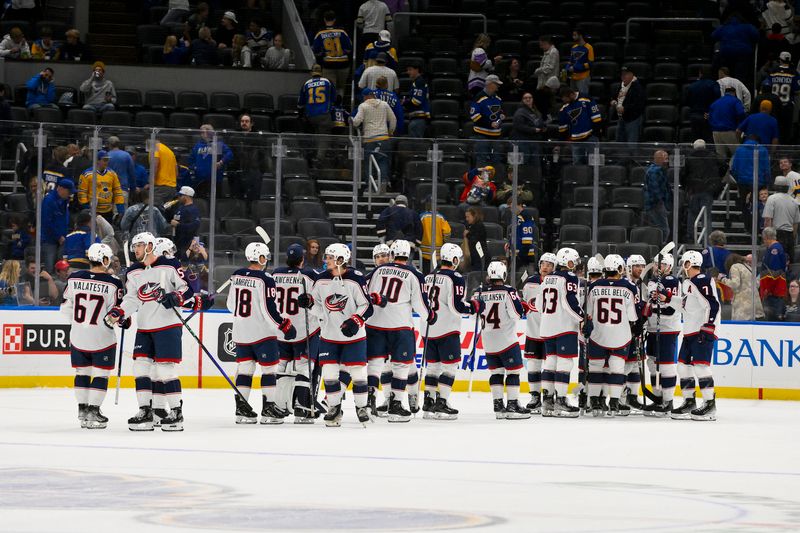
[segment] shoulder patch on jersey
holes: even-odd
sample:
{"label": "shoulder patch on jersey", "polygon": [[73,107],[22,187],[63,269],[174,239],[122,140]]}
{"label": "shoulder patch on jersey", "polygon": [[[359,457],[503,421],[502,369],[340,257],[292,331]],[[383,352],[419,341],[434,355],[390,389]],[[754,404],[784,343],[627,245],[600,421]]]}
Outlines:
{"label": "shoulder patch on jersey", "polygon": [[706,278],[706,274],[703,273],[696,275],[697,279],[704,279]]}
{"label": "shoulder patch on jersey", "polygon": [[354,274],[358,276],[362,276],[363,278],[363,274],[362,272],[358,270],[353,270]]}
{"label": "shoulder patch on jersey", "polygon": [[457,278],[461,278],[463,277],[460,273],[456,271],[451,271],[453,272],[453,276]]}
{"label": "shoulder patch on jersey", "polygon": [[771,253],[773,255],[778,255],[778,249],[776,248],[772,248]]}

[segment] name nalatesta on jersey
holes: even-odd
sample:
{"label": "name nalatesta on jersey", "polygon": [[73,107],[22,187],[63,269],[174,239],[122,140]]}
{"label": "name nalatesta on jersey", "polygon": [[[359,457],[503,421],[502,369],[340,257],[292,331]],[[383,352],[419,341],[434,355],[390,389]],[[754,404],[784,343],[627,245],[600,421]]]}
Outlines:
{"label": "name nalatesta on jersey", "polygon": [[88,280],[80,280],[82,281],[74,280],[74,287],[75,291],[83,291],[95,293],[100,294],[109,294],[111,286],[107,283],[103,282],[96,282]]}

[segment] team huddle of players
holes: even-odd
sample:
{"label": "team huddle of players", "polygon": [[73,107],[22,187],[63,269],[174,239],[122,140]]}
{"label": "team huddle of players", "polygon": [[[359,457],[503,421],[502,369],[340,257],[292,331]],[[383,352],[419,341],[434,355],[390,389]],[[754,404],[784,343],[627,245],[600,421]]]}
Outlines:
{"label": "team huddle of players", "polygon": [[[422,317],[425,387],[421,408],[425,419],[454,420],[458,415],[449,398],[461,360],[462,315],[476,315],[476,330],[485,350],[495,416],[499,419],[525,419],[534,414],[573,418],[583,413],[595,416],[624,416],[634,412],[679,419],[714,420],[716,415],[711,364],[719,306],[714,283],[701,270],[700,252],[688,251],[681,258],[682,281],[672,274],[674,259],[661,253],[648,268],[642,256],[591,258],[586,264],[587,279],[578,278],[579,255],[572,247],[541,255],[538,272],[526,279],[520,295],[507,282],[506,264],[495,260],[488,265],[485,282],[468,298],[464,279],[457,270],[463,256],[459,245],[443,244],[437,269],[425,277],[410,264],[411,244],[404,240],[374,248],[375,267],[367,276],[348,266],[352,255],[346,244],[331,244],[325,251],[326,270],[320,274],[305,267],[303,246],[291,245],[287,251],[285,265],[266,272],[271,250],[265,243],[250,243],[244,253],[249,264],[232,274],[226,307],[233,313],[233,339],[236,345],[235,423],[256,424],[260,418],[248,401],[257,367],[261,370],[262,424],[281,424],[292,414],[295,423],[308,424],[323,413],[326,426],[340,426],[344,393],[351,384],[357,419],[363,424],[384,416],[391,422],[408,422],[420,408],[420,380],[417,368],[413,313]],[[181,388],[175,365],[181,361],[182,306],[201,306],[185,281],[171,241],[141,232],[130,244],[136,261],[128,270],[126,286],[105,271],[112,257],[109,247],[97,243],[88,250],[91,269],[70,275],[62,309],[72,322],[70,337],[80,424],[88,428],[105,428],[108,420],[100,411],[117,350],[113,326],[130,327],[130,316],[138,314],[133,367],[139,411],[127,422],[132,431],[183,430]],[[645,354],[652,388],[649,405],[638,402]],[[523,358],[526,362],[531,401],[524,407],[519,400]],[[578,405],[573,405],[567,393],[575,361],[579,363]],[[517,321],[527,315],[524,359],[517,334]],[[673,396],[679,377],[684,401],[673,409]],[[323,405],[316,400],[320,381],[325,384]],[[703,405],[695,404],[695,385],[701,389]],[[677,339],[682,327],[683,341],[678,354]],[[474,365],[474,348],[467,364]]]}

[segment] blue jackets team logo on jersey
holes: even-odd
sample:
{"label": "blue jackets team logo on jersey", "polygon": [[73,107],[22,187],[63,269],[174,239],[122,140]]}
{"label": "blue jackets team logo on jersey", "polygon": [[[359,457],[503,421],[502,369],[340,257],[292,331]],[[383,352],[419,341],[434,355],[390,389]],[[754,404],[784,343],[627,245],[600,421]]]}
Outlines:
{"label": "blue jackets team logo on jersey", "polygon": [[162,296],[163,292],[161,288],[159,283],[153,282],[148,282],[139,287],[138,291],[138,298],[143,302],[152,301],[156,301]]}
{"label": "blue jackets team logo on jersey", "polygon": [[347,295],[336,294],[336,293],[327,297],[325,301],[325,305],[327,310],[331,312],[343,312],[347,303],[348,299]]}

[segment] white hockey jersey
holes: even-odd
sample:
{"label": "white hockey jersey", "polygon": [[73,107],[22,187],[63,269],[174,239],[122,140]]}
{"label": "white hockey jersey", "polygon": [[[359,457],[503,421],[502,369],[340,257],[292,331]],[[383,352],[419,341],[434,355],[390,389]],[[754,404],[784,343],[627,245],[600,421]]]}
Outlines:
{"label": "white hockey jersey", "polygon": [[705,274],[699,274],[689,279],[685,279],[682,286],[683,296],[683,332],[685,336],[695,334],[707,323],[717,325],[720,312],[720,306],[715,282]]}
{"label": "white hockey jersey", "polygon": [[647,287],[648,295],[654,292],[663,293],[669,293],[670,302],[660,302],[653,305],[652,313],[647,322],[647,332],[674,333],[679,333],[681,329],[681,309],[682,305],[681,290],[681,285],[678,279],[671,275],[662,277],[660,286],[653,280],[649,281]]}
{"label": "white hockey jersey", "polygon": [[536,305],[536,301],[540,294],[542,289],[541,282],[541,276],[538,274],[534,274],[527,279],[524,284],[522,290],[522,298],[535,309],[527,313],[526,328],[526,337],[537,341],[541,341],[540,329],[541,319],[541,315]]}
{"label": "white hockey jersey", "polygon": [[323,272],[315,283],[311,293],[314,301],[311,311],[318,317],[321,322],[320,336],[322,340],[343,344],[347,344],[366,339],[365,327],[361,327],[354,337],[346,337],[341,330],[342,324],[352,316],[357,315],[366,320],[372,315],[373,307],[365,291],[365,280],[361,272],[353,269],[348,269],[342,277],[334,277],[330,270]]}
{"label": "white hockey jersey", "polygon": [[429,297],[429,304],[431,311],[437,315],[436,321],[428,328],[428,339],[436,339],[457,333],[461,330],[462,315],[471,313],[471,307],[465,303],[466,284],[464,279],[457,271],[442,269],[435,274],[430,274],[425,277],[424,291]]}
{"label": "white hockey jersey", "polygon": [[282,334],[278,328],[283,319],[278,311],[275,301],[276,297],[276,286],[274,280],[270,274],[263,271],[243,268],[236,271],[231,277],[231,286],[229,290],[227,301],[227,307],[233,314],[233,340],[238,344],[246,345],[255,344],[271,339],[275,339]]}
{"label": "white hockey jersey", "polygon": [[377,293],[387,300],[387,305],[383,307],[375,306],[373,313],[368,322],[368,328],[383,330],[408,330],[413,329],[413,310],[425,320],[428,315],[427,299],[423,291],[424,280],[421,274],[411,266],[394,263],[389,263],[376,268],[367,276],[368,294]]}
{"label": "white hockey jersey", "polygon": [[631,342],[632,336],[630,323],[638,320],[636,305],[638,299],[631,284],[625,280],[601,279],[589,285],[587,293],[587,311],[592,320],[593,328],[589,339],[596,344],[607,349],[623,348]]}
{"label": "white hockey jersey", "polygon": [[584,317],[584,313],[578,301],[578,288],[579,280],[575,274],[565,270],[558,270],[545,277],[542,281],[541,291],[536,301],[536,307],[541,315],[540,328],[541,339],[547,339],[570,333],[578,333],[580,324]]}
{"label": "white hockey jersey", "polygon": [[[278,331],[278,340],[284,342],[298,343],[304,341],[308,335],[306,331],[306,310],[300,308],[297,301],[298,297],[306,291],[310,294],[318,276],[313,270],[292,268],[285,266],[275,268],[272,274],[277,292],[276,302],[278,310],[281,316],[290,319],[296,330],[296,337],[290,341],[286,341],[282,332]],[[312,336],[319,332],[320,326],[319,317],[308,312],[308,326]]]}
{"label": "white hockey jersey", "polygon": [[156,331],[181,326],[181,322],[172,309],[167,309],[157,301],[162,288],[165,293],[178,292],[182,294],[184,301],[188,301],[194,293],[185,280],[183,271],[178,260],[160,257],[151,266],[147,267],[141,263],[134,263],[126,273],[126,293],[121,306],[127,318],[138,311],[137,320],[138,330],[145,332]]}
{"label": "white hockey jersey", "polygon": [[484,302],[484,309],[480,315],[482,325],[481,336],[485,352],[490,355],[498,354],[507,350],[515,344],[519,344],[517,333],[517,321],[524,316],[524,311],[514,288],[506,285],[493,285],[475,294],[472,299],[479,299]]}
{"label": "white hockey jersey", "polygon": [[121,280],[115,276],[104,273],[93,273],[87,270],[80,270],[70,275],[67,281],[63,296],[64,300],[59,310],[70,319],[70,344],[80,350],[90,352],[97,352],[114,346],[117,342],[114,330],[105,325],[103,321],[105,316],[112,307],[119,305],[123,298],[124,290]]}

